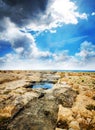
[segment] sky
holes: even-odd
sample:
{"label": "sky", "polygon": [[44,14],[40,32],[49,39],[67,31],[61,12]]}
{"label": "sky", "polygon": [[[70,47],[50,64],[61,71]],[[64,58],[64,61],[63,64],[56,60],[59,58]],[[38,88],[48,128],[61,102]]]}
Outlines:
{"label": "sky", "polygon": [[95,0],[39,0],[0,0],[0,70],[95,70]]}

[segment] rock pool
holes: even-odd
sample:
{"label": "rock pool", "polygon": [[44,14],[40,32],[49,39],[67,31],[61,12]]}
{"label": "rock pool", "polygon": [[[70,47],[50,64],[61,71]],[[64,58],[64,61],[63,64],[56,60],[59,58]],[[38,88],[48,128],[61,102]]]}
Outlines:
{"label": "rock pool", "polygon": [[32,88],[41,88],[46,89],[50,89],[54,86],[52,85],[54,84],[50,83],[44,82],[46,83],[34,83],[36,84],[32,85]]}

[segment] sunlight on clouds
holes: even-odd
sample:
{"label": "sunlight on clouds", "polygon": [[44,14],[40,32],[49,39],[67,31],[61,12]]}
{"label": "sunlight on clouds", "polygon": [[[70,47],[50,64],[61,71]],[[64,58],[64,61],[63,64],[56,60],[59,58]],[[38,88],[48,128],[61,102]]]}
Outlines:
{"label": "sunlight on clouds", "polygon": [[46,12],[44,12],[46,13],[42,15],[41,13],[39,16],[39,21],[35,21],[33,24],[31,21],[31,24],[27,26],[27,30],[28,29],[36,31],[43,31],[47,29],[50,30],[52,30],[52,28],[56,28],[62,26],[64,24],[76,24],[78,23],[78,19],[87,19],[87,14],[85,13],[79,13],[77,9],[79,8],[74,4],[76,3],[69,1],[71,0],[49,0],[51,1],[47,8]]}
{"label": "sunlight on clouds", "polygon": [[59,22],[63,24],[77,24],[78,22],[78,18],[82,19],[86,19],[87,17],[86,13],[80,14],[77,10],[78,7],[76,6],[74,2],[72,2],[69,0],[53,0],[50,7],[49,6],[49,11],[53,18],[53,21],[54,19],[57,25]]}
{"label": "sunlight on clouds", "polygon": [[53,0],[53,4],[52,4],[51,8],[55,10],[56,12],[63,13],[65,12],[66,14],[70,9],[72,11],[77,9],[77,8],[74,3],[69,1],[70,0]]}
{"label": "sunlight on clouds", "polygon": [[[40,32],[47,31],[49,30],[52,33],[56,33],[56,28],[62,26],[66,24],[77,24],[79,21],[79,19],[83,20],[87,20],[87,15],[84,11],[84,13],[79,13],[78,8],[78,7],[75,3],[70,0],[50,0],[50,2],[47,7],[47,11],[46,9],[43,14],[41,11],[38,15],[37,19],[33,20],[33,19],[29,17],[28,22],[29,20],[29,25],[25,24],[20,28],[17,26],[16,22],[11,21],[11,18],[5,17],[0,21],[0,25],[2,25],[2,30],[0,34],[0,39],[9,42],[13,50],[13,54],[10,52],[6,54],[2,57],[0,57],[0,69],[36,69],[34,70],[41,69],[53,70],[58,69],[58,70],[71,69],[95,69],[95,45],[93,45],[93,43],[86,41],[82,42],[80,46],[79,52],[76,53],[72,55],[69,55],[69,50],[62,50],[57,53],[56,50],[53,52],[48,51],[44,51],[38,48],[36,41],[36,37],[38,36]],[[77,42],[79,40],[83,38],[85,38],[88,36],[77,36],[77,37],[69,39],[68,38],[69,43]],[[63,43],[59,43],[62,41],[59,41],[56,45],[54,44],[56,47],[61,44],[62,45]],[[35,36],[31,34],[31,30],[32,31],[37,31],[37,33],[35,32]],[[67,39],[65,41],[63,38],[64,45],[65,44]],[[92,15],[93,17],[95,14],[95,12],[93,12]],[[52,45],[48,45],[51,46],[52,48]],[[50,44],[52,43],[47,43]]]}
{"label": "sunlight on clouds", "polygon": [[[72,23],[75,24],[78,22],[75,16],[75,12],[74,12],[77,8],[75,4],[74,3],[69,1],[70,0],[58,0],[60,1],[56,0],[55,0],[53,4],[52,3],[51,8],[52,12],[51,12],[55,20],[57,19],[58,22],[63,22],[66,24]],[[59,18],[59,21],[58,20]]]}

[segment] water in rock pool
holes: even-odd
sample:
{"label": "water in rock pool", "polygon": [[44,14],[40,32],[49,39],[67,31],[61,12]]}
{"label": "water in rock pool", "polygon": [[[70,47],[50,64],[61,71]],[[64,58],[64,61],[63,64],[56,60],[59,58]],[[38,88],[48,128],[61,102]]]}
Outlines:
{"label": "water in rock pool", "polygon": [[38,83],[36,84],[35,84],[31,87],[34,88],[40,88],[49,89],[53,87],[53,84],[51,83]]}

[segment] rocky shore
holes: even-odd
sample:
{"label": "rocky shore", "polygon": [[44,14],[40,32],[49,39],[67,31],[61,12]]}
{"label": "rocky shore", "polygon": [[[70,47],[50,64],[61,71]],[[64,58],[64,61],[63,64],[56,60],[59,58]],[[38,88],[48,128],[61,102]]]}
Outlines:
{"label": "rocky shore", "polygon": [[[93,72],[71,72],[39,71],[0,71],[0,130],[95,130],[95,73]],[[33,88],[33,85],[37,83],[51,83],[53,84],[52,88],[48,89],[49,88]]]}

